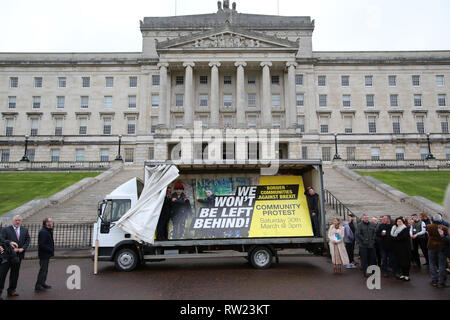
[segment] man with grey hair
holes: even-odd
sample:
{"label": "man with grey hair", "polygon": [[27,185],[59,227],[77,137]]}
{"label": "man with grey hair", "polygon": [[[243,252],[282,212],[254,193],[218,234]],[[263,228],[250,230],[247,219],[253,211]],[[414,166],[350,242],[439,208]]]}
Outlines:
{"label": "man with grey hair", "polygon": [[448,237],[448,228],[442,224],[442,216],[438,214],[433,215],[432,224],[428,225],[426,228],[429,235],[429,239],[427,244],[429,259],[429,267],[431,280],[431,285],[435,287],[442,288],[446,288],[446,273],[447,261],[446,263],[448,248],[448,241],[445,241],[445,238]]}
{"label": "man with grey hair", "polygon": [[366,215],[364,215],[361,220],[357,227],[355,238],[359,246],[360,253],[361,265],[362,270],[365,277],[368,277],[367,271],[367,267],[371,265],[376,265],[375,240],[376,236],[375,232],[376,232],[375,226],[369,221],[369,217]]}
{"label": "man with grey hair", "polygon": [[11,269],[9,281],[9,285],[7,292],[9,297],[13,297],[18,296],[16,290],[19,274],[21,261],[24,259],[25,252],[30,244],[30,237],[27,228],[22,227],[22,217],[18,215],[13,217],[13,225],[3,228],[0,233],[0,236],[3,241],[9,241],[14,242],[18,245],[14,250],[17,255],[18,259],[14,260],[14,263],[9,261],[0,265],[0,295],[3,290],[6,276],[10,268]]}

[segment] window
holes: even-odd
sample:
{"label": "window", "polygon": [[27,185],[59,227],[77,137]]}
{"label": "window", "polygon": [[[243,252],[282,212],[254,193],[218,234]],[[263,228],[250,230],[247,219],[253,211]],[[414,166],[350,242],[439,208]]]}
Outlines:
{"label": "window", "polygon": [[61,88],[66,88],[67,82],[66,77],[58,77],[58,87]]}
{"label": "window", "polygon": [[281,127],[281,116],[279,115],[273,115],[272,118],[272,127],[276,129],[282,128]]}
{"label": "window", "polygon": [[113,98],[112,96],[104,96],[104,108],[106,109],[110,109],[112,108]]}
{"label": "window", "polygon": [[248,107],[256,107],[256,94],[254,93],[249,93],[248,96]]}
{"label": "window", "polygon": [[414,106],[417,107],[421,107],[422,105],[422,95],[420,94],[415,94],[414,97]]}
{"label": "window", "polygon": [[8,108],[11,109],[15,109],[16,107],[16,96],[9,96],[8,99]]}
{"label": "window", "polygon": [[152,75],[152,85],[155,86],[159,86],[160,84],[160,76],[158,75]]}
{"label": "window", "polygon": [[200,85],[207,85],[208,83],[208,76],[204,75],[203,75],[201,76],[200,77]]}
{"label": "window", "polygon": [[305,117],[301,115],[299,116],[297,116],[298,127],[301,133],[304,133],[305,131]]}
{"label": "window", "polygon": [[368,125],[369,133],[376,133],[376,116],[368,116]]}
{"label": "window", "polygon": [[200,94],[199,97],[199,101],[200,107],[207,107],[208,105],[208,94]]}
{"label": "window", "polygon": [[273,75],[275,76],[271,76],[271,81],[272,85],[279,85],[280,83],[280,77],[277,75]]}
{"label": "window", "polygon": [[199,116],[199,120],[200,120],[202,124],[202,128],[205,129],[209,128],[208,127],[208,116],[206,115],[201,115]]}
{"label": "window", "polygon": [[350,83],[349,85],[349,81],[350,77],[348,76],[341,76],[341,86],[344,87],[349,87]]}
{"label": "window", "polygon": [[401,133],[400,122],[400,116],[392,116],[392,120],[393,132],[395,134],[399,134]]}
{"label": "window", "polygon": [[100,149],[100,161],[107,162],[105,161],[109,161],[109,149],[105,148],[101,148],[103,149]]}
{"label": "window", "polygon": [[57,96],[57,103],[56,107],[59,108],[64,108],[65,106],[65,96]]}
{"label": "window", "polygon": [[176,107],[183,107],[184,103],[184,95],[182,94],[176,94],[175,98],[176,102]]}
{"label": "window", "polygon": [[224,94],[223,98],[224,102],[224,107],[229,108],[233,107],[232,106],[232,94]]}
{"label": "window", "polygon": [[402,147],[398,147],[400,148],[396,148],[395,151],[396,156],[396,160],[404,160],[405,158],[405,149]]}
{"label": "window", "polygon": [[184,76],[176,76],[175,80],[175,84],[178,85],[184,85]]}
{"label": "window", "polygon": [[308,150],[307,146],[302,146],[302,159],[304,160],[308,159]]}
{"label": "window", "polygon": [[326,76],[318,76],[318,86],[326,86]]}
{"label": "window", "polygon": [[30,135],[33,136],[37,136],[38,134],[38,123],[39,119],[37,118],[32,118],[30,119],[31,123],[31,128]]}
{"label": "window", "polygon": [[33,96],[33,103],[32,107],[35,109],[36,109],[40,108],[41,104],[41,97],[39,96]]}
{"label": "window", "polygon": [[27,156],[30,161],[33,162],[35,161],[35,149],[27,149]]}
{"label": "window", "polygon": [[347,160],[355,160],[356,158],[356,147],[346,147],[346,152]]}
{"label": "window", "polygon": [[132,88],[137,88],[137,82],[138,80],[136,76],[133,76],[129,77],[129,87]]}
{"label": "window", "polygon": [[132,148],[125,148],[125,162],[128,163],[133,163],[134,161],[134,149]]}
{"label": "window", "polygon": [[420,76],[418,75],[413,75],[412,78],[412,85],[415,86],[420,86]]}
{"label": "window", "polygon": [[82,77],[82,87],[85,88],[89,88],[90,86],[90,77]]}
{"label": "window", "polygon": [[352,130],[353,116],[344,116],[344,130],[346,134],[351,134],[352,132]]}
{"label": "window", "polygon": [[87,96],[81,96],[81,108],[88,108],[89,106],[89,97]]}
{"label": "window", "polygon": [[373,85],[373,76],[365,76],[365,86],[368,87],[372,87]]}
{"label": "window", "polygon": [[446,134],[449,133],[449,127],[448,116],[442,116],[440,117],[441,125],[441,129],[442,133]]}
{"label": "window", "polygon": [[76,157],[75,161],[78,162],[84,162],[84,156],[85,150],[83,149],[76,149]]}
{"label": "window", "polygon": [[255,115],[248,115],[247,122],[248,120],[248,128],[256,128],[257,126],[257,116]]}
{"label": "window", "polygon": [[380,159],[380,148],[378,147],[373,147],[375,148],[371,148],[371,160],[374,161],[379,161]]}
{"label": "window", "polygon": [[444,75],[437,75],[436,78],[436,85],[439,86],[444,86],[445,83],[444,79]]}
{"label": "window", "polygon": [[319,117],[320,127],[320,132],[323,133],[328,133],[329,127],[328,129],[329,118],[326,116],[321,116]]}
{"label": "window", "polygon": [[232,77],[230,76],[224,76],[224,85],[231,85],[232,83]]}
{"label": "window", "polygon": [[416,116],[416,125],[418,133],[422,133],[421,134],[425,133],[424,120],[424,116]]}
{"label": "window", "polygon": [[82,135],[86,135],[87,133],[87,118],[85,117],[81,117],[83,118],[79,118],[79,134]]}
{"label": "window", "polygon": [[175,124],[175,128],[183,128],[183,116],[175,116],[174,119]]}
{"label": "window", "polygon": [[60,117],[56,118],[55,119],[55,136],[60,136],[62,135],[63,123],[63,118],[58,118]]}
{"label": "window", "polygon": [[136,108],[137,102],[136,95],[132,95],[128,96],[128,108]]}
{"label": "window", "polygon": [[59,162],[60,156],[60,150],[58,149],[51,149],[51,162]]}
{"label": "window", "polygon": [[295,78],[295,82],[297,86],[299,86],[303,85],[303,75],[296,75]]}
{"label": "window", "polygon": [[155,159],[155,150],[153,146],[152,146],[148,148],[148,159],[151,160]]}
{"label": "window", "polygon": [[304,105],[304,94],[297,94],[296,97],[296,106],[299,107],[303,107]]}
{"label": "window", "polygon": [[351,95],[343,95],[343,101],[342,99],[343,107],[351,107]]}
{"label": "window", "polygon": [[374,102],[374,96],[373,94],[369,94],[367,95],[366,96],[366,106],[369,107],[374,107],[375,103]]}
{"label": "window", "polygon": [[319,95],[319,106],[322,107],[327,107],[327,95]]}
{"label": "window", "polygon": [[155,133],[158,126],[158,117],[154,116],[152,116],[151,119],[151,133]]}
{"label": "window", "polygon": [[224,115],[223,118],[223,126],[227,128],[229,128],[233,127],[233,117],[230,115]]}
{"label": "window", "polygon": [[445,107],[446,105],[446,94],[439,94],[438,97],[438,103],[439,107]]}
{"label": "window", "polygon": [[446,147],[445,151],[446,149],[446,160],[450,160],[450,147]]}
{"label": "window", "polygon": [[103,120],[103,134],[105,135],[109,135],[111,134],[112,122],[112,117],[104,117]]}
{"label": "window", "polygon": [[8,136],[12,136],[14,131],[14,118],[6,118],[6,130],[5,135]]}
{"label": "window", "polygon": [[331,147],[322,147],[322,160],[325,161],[331,161]]}
{"label": "window", "polygon": [[2,149],[1,152],[1,162],[9,162],[10,154],[10,150],[8,149]]}
{"label": "window", "polygon": [[427,158],[428,154],[428,147],[421,147],[420,150],[421,159],[424,160]]}
{"label": "window", "polygon": [[395,75],[392,75],[388,77],[388,83],[390,87],[396,87],[397,79]]}
{"label": "window", "polygon": [[18,88],[18,77],[10,77],[10,88]]}
{"label": "window", "polygon": [[391,94],[390,97],[390,106],[393,107],[398,107],[398,95],[396,94]]}
{"label": "window", "polygon": [[151,106],[154,107],[159,107],[159,94],[152,94],[151,97]]}
{"label": "window", "polygon": [[113,88],[114,86],[114,78],[112,77],[106,77],[105,80],[105,87],[108,88]]}
{"label": "window", "polygon": [[272,94],[272,107],[280,107],[281,103],[280,98],[281,100],[281,98],[280,94]]}
{"label": "window", "polygon": [[250,76],[249,74],[248,79],[248,85],[251,86],[255,86],[256,84],[256,77],[254,76]]}
{"label": "window", "polygon": [[35,77],[34,80],[34,87],[37,88],[42,88],[43,82],[43,81],[42,77]]}
{"label": "window", "polygon": [[136,132],[136,117],[128,117],[127,120],[127,134],[135,134]]}

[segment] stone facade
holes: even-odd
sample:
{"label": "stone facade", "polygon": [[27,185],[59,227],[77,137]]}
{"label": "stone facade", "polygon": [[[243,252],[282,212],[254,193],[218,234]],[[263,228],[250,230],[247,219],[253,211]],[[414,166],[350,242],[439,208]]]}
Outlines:
{"label": "stone facade", "polygon": [[430,132],[432,152],[437,159],[450,158],[450,135],[448,131],[450,119],[450,51],[394,52],[317,52],[312,50],[313,20],[309,17],[286,17],[243,14],[220,4],[217,13],[200,15],[167,17],[146,17],[141,22],[143,51],[135,53],[0,53],[0,147],[3,161],[19,161],[23,155],[25,136],[29,135],[30,156],[36,161],[86,161],[113,160],[118,152],[118,135],[122,136],[121,154],[127,163],[141,164],[146,158],[167,159],[178,141],[173,135],[174,129],[181,128],[191,132],[197,120],[202,122],[204,128],[279,129],[281,158],[331,160],[334,154],[334,133],[338,134],[339,153],[343,158],[368,159],[378,156],[382,159],[395,159],[402,150],[406,159],[420,159],[427,145],[426,133]]}

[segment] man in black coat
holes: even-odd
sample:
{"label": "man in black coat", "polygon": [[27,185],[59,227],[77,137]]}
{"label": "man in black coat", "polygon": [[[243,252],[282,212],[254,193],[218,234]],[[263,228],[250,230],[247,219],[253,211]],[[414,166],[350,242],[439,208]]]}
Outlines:
{"label": "man in black coat", "polygon": [[46,289],[50,289],[52,287],[48,285],[47,286],[46,282],[48,271],[49,262],[50,258],[54,256],[54,250],[53,227],[53,221],[50,217],[43,220],[43,226],[39,233],[38,238],[38,253],[40,268],[35,286],[35,291],[42,291]]}
{"label": "man in black coat", "polygon": [[320,237],[320,232],[319,215],[320,211],[319,204],[319,195],[315,193],[314,189],[310,186],[308,186],[304,194],[306,195],[309,209],[310,213],[311,219],[314,235],[316,237]]}
{"label": "man in black coat", "polygon": [[355,238],[359,246],[361,263],[361,267],[365,276],[368,277],[367,270],[368,266],[376,265],[375,240],[376,242],[376,230],[374,224],[370,223],[368,215],[364,215],[361,220],[357,227]]}
{"label": "man in black coat", "polygon": [[9,269],[11,269],[9,281],[9,286],[7,290],[9,296],[11,297],[18,296],[16,290],[19,274],[21,262],[30,243],[30,237],[28,231],[28,229],[21,226],[22,222],[22,217],[17,215],[13,219],[13,225],[3,228],[0,233],[1,239],[4,241],[9,241],[17,244],[17,248],[14,249],[18,257],[17,262],[13,263],[11,261],[1,264],[0,269],[0,295],[3,290],[6,277]]}

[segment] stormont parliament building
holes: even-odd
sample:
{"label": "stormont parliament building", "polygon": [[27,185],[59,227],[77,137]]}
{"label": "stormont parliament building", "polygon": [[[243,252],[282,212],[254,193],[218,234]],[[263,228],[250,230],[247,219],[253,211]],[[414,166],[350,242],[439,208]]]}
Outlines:
{"label": "stormont parliament building", "polygon": [[[27,143],[27,156],[32,161],[113,161],[118,153],[120,140],[121,155],[125,163],[139,165],[149,159],[163,160],[172,158],[181,138],[173,132],[180,130],[189,134],[199,127],[203,130],[216,129],[220,132],[230,129],[278,130],[277,155],[283,159],[312,159],[333,160],[336,139],[339,153],[343,160],[422,159],[428,155],[428,140],[433,154],[437,159],[450,159],[449,107],[450,85],[450,51],[359,51],[355,52],[313,51],[312,38],[315,25],[311,17],[246,14],[238,12],[235,5],[226,0],[217,4],[217,13],[164,17],[145,17],[140,23],[142,38],[142,52],[113,53],[0,53],[0,142],[1,162],[20,161]],[[258,156],[259,149],[249,148],[249,156]],[[224,157],[232,147],[223,150]],[[200,151],[208,146],[200,143]],[[194,150],[201,158],[203,153]]]}

